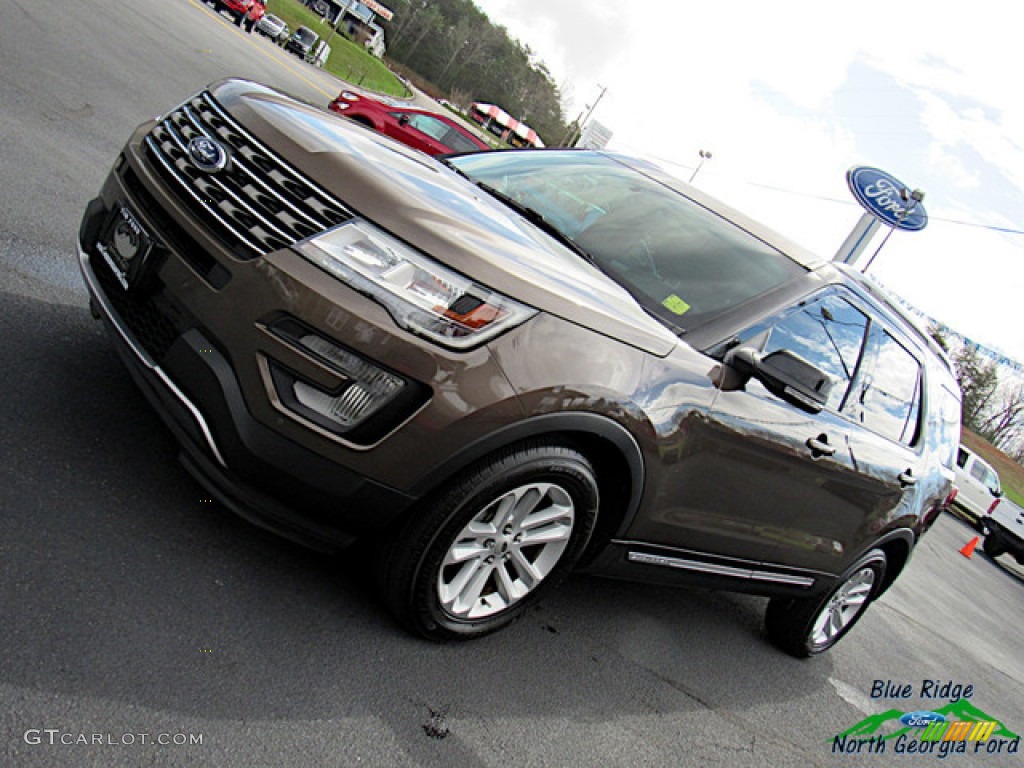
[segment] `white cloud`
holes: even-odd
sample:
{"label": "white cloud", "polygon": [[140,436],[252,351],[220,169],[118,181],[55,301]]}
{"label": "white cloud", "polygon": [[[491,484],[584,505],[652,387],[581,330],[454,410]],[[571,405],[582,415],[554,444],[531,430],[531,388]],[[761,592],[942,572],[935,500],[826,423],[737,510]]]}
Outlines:
{"label": "white cloud", "polygon": [[538,53],[558,81],[570,80],[575,98],[569,117],[596,96],[599,83],[609,89],[594,117],[614,131],[612,147],[669,160],[681,178],[688,178],[703,148],[714,154],[698,175],[697,185],[827,256],[834,252],[860,214],[856,207],[829,199],[852,200],[845,187],[845,171],[854,164],[880,165],[925,192],[932,223],[923,233],[895,233],[872,270],[891,288],[922,309],[975,339],[998,346],[1024,362],[1024,335],[1011,311],[1024,295],[1024,235],[1004,235],[982,228],[946,223],[946,219],[1024,228],[1024,99],[1018,98],[1024,51],[1012,6],[993,0],[937,0],[927,5],[866,0],[843,8],[802,0],[772,4],[747,0],[699,5],[653,0],[639,6],[603,0],[582,4],[575,0],[477,0],[480,7]]}

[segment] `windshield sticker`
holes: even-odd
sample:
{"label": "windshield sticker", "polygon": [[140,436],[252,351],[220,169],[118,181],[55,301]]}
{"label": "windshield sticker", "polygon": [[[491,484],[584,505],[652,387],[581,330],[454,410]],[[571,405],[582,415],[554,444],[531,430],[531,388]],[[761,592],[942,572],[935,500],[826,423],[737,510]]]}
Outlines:
{"label": "windshield sticker", "polygon": [[666,307],[670,311],[677,315],[683,315],[692,307],[689,304],[675,294],[671,294],[662,301],[662,305]]}

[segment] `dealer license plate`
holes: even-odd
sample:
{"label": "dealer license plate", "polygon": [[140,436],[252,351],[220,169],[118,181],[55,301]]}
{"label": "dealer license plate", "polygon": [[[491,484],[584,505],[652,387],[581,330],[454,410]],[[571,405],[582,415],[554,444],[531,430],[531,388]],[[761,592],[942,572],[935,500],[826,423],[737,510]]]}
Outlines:
{"label": "dealer license plate", "polygon": [[153,241],[149,235],[129,208],[121,206],[115,213],[104,237],[99,245],[100,252],[122,287],[127,290],[140,276],[145,261],[152,249]]}

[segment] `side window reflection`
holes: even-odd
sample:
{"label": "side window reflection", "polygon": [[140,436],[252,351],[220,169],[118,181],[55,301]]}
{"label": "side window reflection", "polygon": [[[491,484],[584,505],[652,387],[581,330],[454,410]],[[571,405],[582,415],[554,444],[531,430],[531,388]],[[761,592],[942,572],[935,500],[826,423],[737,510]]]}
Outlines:
{"label": "side window reflection", "polygon": [[767,330],[769,335],[764,348],[765,354],[785,348],[798,355],[830,376],[834,382],[825,406],[838,411],[855,373],[860,357],[868,321],[865,315],[840,296],[828,295],[800,306],[779,319],[760,324],[743,334],[742,342],[748,341]]}
{"label": "side window reflection", "polygon": [[910,445],[915,442],[919,422],[921,372],[918,360],[882,328],[874,328],[870,334],[868,350],[862,372],[843,412],[870,429],[892,440]]}

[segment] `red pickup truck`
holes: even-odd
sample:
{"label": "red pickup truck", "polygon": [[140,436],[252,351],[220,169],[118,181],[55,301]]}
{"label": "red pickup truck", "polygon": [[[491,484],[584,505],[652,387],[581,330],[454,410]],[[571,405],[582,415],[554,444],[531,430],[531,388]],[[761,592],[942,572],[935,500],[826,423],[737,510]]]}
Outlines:
{"label": "red pickup truck", "polygon": [[226,10],[233,16],[237,25],[246,29],[250,33],[254,25],[265,13],[265,4],[257,0],[215,0],[215,8],[218,12]]}

